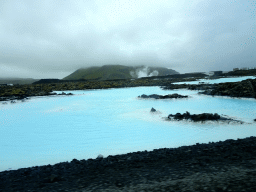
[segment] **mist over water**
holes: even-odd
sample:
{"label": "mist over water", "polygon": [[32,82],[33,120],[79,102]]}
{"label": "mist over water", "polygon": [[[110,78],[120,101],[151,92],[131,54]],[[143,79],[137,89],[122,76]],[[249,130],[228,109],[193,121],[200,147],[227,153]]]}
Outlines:
{"label": "mist over water", "polygon": [[[100,90],[80,91],[65,91],[76,95],[71,96],[62,96],[42,97],[32,98],[26,102],[20,102],[4,105],[0,103],[0,171],[6,170],[10,168],[14,169],[39,165],[52,164],[64,161],[70,161],[75,158],[80,159],[96,158],[100,153],[104,156],[120,154],[131,152],[157,149],[158,148],[168,148],[230,139],[244,138],[250,136],[256,136],[255,125],[253,121],[256,117],[256,103],[254,99],[239,99],[224,97],[215,97],[198,95],[196,91],[182,90],[165,91],[157,87],[139,87],[135,88],[127,88]],[[244,121],[244,124],[233,123],[215,122],[198,123],[183,121],[164,121],[169,114],[182,113],[187,111],[191,113],[219,113],[235,119]],[[186,99],[161,100],[147,99],[140,99],[136,97],[143,94],[171,94],[174,93],[191,96]],[[157,113],[151,113],[150,110],[153,107],[157,110]]]}

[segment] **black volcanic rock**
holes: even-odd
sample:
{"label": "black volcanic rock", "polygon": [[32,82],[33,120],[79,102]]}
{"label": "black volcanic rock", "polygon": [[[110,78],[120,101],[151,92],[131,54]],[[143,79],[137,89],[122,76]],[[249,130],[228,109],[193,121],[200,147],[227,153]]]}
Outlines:
{"label": "black volcanic rock", "polygon": [[228,121],[233,121],[243,123],[240,121],[236,120],[220,116],[219,114],[215,113],[214,114],[212,113],[193,114],[191,114],[188,112],[182,114],[181,113],[171,114],[168,117],[169,120],[181,120],[185,119],[186,120],[190,120],[195,122],[202,121],[210,121],[208,120],[215,121],[221,120]]}
{"label": "black volcanic rock", "polygon": [[249,79],[239,82],[232,82],[215,84],[209,87],[210,86],[201,87],[201,90],[205,90],[199,93],[202,94],[203,94],[215,96],[224,96],[239,97],[252,98],[256,98],[256,79]]}
{"label": "black volcanic rock", "polygon": [[157,110],[152,107],[150,112],[157,112],[155,111]]}
{"label": "black volcanic rock", "polygon": [[74,95],[72,93],[68,93],[63,92],[61,93],[57,94],[59,95]]}
{"label": "black volcanic rock", "polygon": [[188,98],[188,96],[180,95],[176,93],[173,94],[163,95],[151,94],[153,95],[146,95],[144,94],[140,96],[137,97],[141,98],[146,99],[148,98],[159,99],[171,99],[184,98]]}
{"label": "black volcanic rock", "polygon": [[213,142],[206,144],[197,144],[175,148],[167,148],[155,149],[151,151],[142,151],[100,158],[84,160],[80,160],[74,159],[70,162],[63,162],[52,165],[48,165],[25,168],[0,172],[0,191],[6,192],[11,191],[34,191],[38,192],[67,191],[81,192],[92,191],[187,191],[196,191],[200,192],[211,191],[235,191],[239,192],[244,191],[255,191],[256,187],[255,182],[256,176],[255,172],[256,168],[256,137],[247,137],[249,138],[235,140],[229,139],[225,141]]}
{"label": "black volcanic rock", "polygon": [[214,96],[224,96],[235,97],[252,98],[256,98],[256,79],[249,79],[238,82],[230,82],[214,84],[185,84],[187,83],[181,84],[171,84],[160,87],[164,90],[185,89],[185,88],[191,90],[200,90],[199,94],[202,94]]}

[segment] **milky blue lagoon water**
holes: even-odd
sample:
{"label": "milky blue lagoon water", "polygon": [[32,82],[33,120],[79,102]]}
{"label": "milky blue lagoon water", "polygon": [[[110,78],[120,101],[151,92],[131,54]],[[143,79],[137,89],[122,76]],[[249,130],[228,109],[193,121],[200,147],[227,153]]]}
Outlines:
{"label": "milky blue lagoon water", "polygon": [[197,81],[183,82],[178,82],[173,84],[185,84],[183,83],[190,84],[206,83],[211,84],[217,83],[228,82],[236,82],[248,79],[255,79],[256,77],[254,76],[244,76],[242,77],[225,78],[211,79],[201,79]]}
{"label": "milky blue lagoon water", "polygon": [[[162,90],[158,87],[139,87],[135,88],[127,88],[100,90],[80,91],[66,91],[76,95],[70,96],[35,97],[24,102],[19,101],[14,104],[5,104],[0,103],[0,171],[47,164],[53,164],[64,161],[70,161],[75,158],[80,159],[96,158],[100,153],[104,156],[127,153],[130,152],[176,147],[184,145],[191,145],[197,143],[204,143],[229,139],[244,138],[250,136],[256,136],[255,125],[253,121],[256,117],[256,103],[254,99],[242,99],[223,97],[214,97],[202,95],[198,95],[196,91],[182,90]],[[198,123],[183,121],[176,122],[172,121],[165,121],[165,119],[170,113],[174,114],[178,112],[183,113],[187,111],[194,113],[203,113],[203,112],[224,114],[236,119],[245,121],[245,124],[217,122]],[[171,94],[176,93],[190,96],[190,98],[169,100],[140,99],[136,97],[143,94]],[[157,113],[151,113],[150,110],[153,106],[157,111]]]}

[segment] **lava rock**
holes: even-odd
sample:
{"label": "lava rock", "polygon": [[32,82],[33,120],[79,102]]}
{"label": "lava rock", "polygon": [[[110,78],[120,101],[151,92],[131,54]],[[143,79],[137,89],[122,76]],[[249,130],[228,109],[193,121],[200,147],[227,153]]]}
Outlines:
{"label": "lava rock", "polygon": [[146,95],[144,94],[140,96],[137,97],[142,98],[146,98],[161,99],[172,99],[176,98],[174,99],[181,98],[188,98],[188,96],[180,95],[176,93],[173,94],[163,95],[151,94],[153,95]]}
{"label": "lava rock", "polygon": [[157,112],[155,111],[157,110],[152,107],[150,112]]}
{"label": "lava rock", "polygon": [[213,121],[222,120],[226,120],[240,122],[242,121],[234,120],[229,118],[223,117],[216,113],[212,114],[212,113],[193,114],[192,115],[188,112],[187,112],[183,114],[179,113],[174,114],[176,115],[170,114],[168,117],[168,119],[173,120],[184,120],[182,119],[194,121],[196,122],[199,121],[206,121],[210,120]]}
{"label": "lava rock", "polygon": [[[155,149],[151,151],[140,151],[121,155],[109,156],[100,160],[96,159],[80,160],[74,159],[70,162],[63,162],[53,165],[47,165],[4,171],[0,172],[0,191],[36,191],[40,192],[47,191],[221,191],[226,190],[226,186],[230,191],[255,191],[255,182],[256,176],[255,172],[256,164],[256,137],[247,137],[249,138],[235,140],[229,139],[225,141],[211,142],[208,144],[197,144],[189,146],[184,146],[176,148],[167,148]],[[222,186],[218,190],[216,186]]]}
{"label": "lava rock", "polygon": [[99,154],[96,159],[103,159],[103,155]]}

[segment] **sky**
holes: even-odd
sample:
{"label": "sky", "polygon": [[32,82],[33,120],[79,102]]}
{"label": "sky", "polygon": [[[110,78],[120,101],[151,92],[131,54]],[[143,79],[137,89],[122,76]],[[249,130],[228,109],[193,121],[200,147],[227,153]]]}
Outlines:
{"label": "sky", "polygon": [[229,71],[237,67],[256,67],[256,1],[236,0],[106,0],[0,0],[0,78],[10,77],[33,78],[63,78],[80,68],[116,64],[131,66],[140,65],[165,67],[173,69],[181,73],[194,72],[206,72],[216,70]]}

